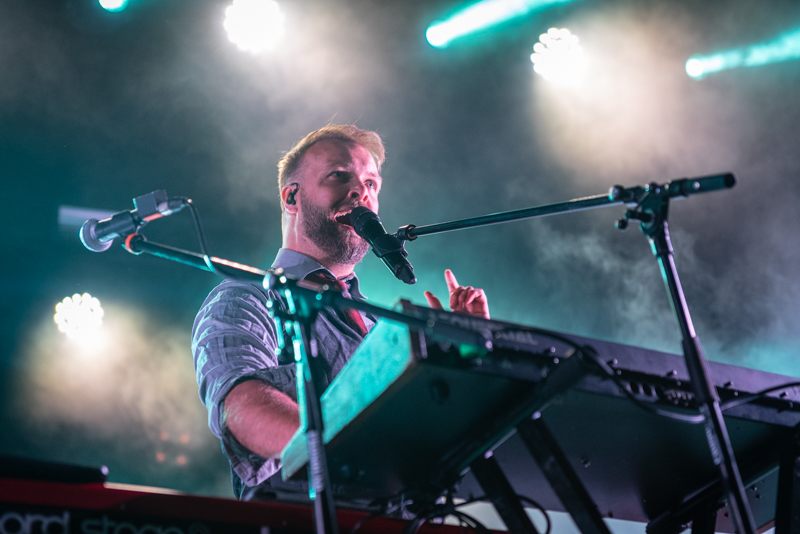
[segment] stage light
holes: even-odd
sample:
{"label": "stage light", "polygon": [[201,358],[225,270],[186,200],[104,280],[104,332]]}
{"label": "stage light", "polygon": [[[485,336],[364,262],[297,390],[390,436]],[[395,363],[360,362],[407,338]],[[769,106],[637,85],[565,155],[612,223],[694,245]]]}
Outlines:
{"label": "stage light", "polygon": [[54,307],[56,311],[53,318],[59,330],[71,339],[81,340],[89,338],[101,328],[104,313],[99,300],[87,293],[77,294],[66,297]]}
{"label": "stage light", "polygon": [[111,12],[115,12],[123,10],[127,6],[128,0],[99,0],[100,6],[104,9]]}
{"label": "stage light", "polygon": [[284,17],[277,2],[270,0],[235,0],[226,10],[224,25],[230,39],[241,51],[247,51],[257,54],[274,48],[283,33]]}
{"label": "stage light", "polygon": [[579,43],[579,38],[567,29],[550,28],[546,33],[540,35],[540,41],[533,46],[534,53],[531,55],[534,71],[550,81],[565,84],[570,84],[580,80],[585,70],[585,57],[582,48]]}
{"label": "stage light", "polygon": [[556,4],[570,2],[574,0],[482,0],[462,10],[443,21],[439,21],[430,25],[426,31],[426,39],[433,47],[444,48],[455,38],[507,21],[513,18],[528,14],[532,11]]}
{"label": "stage light", "polygon": [[695,55],[688,59],[685,66],[687,74],[694,79],[701,79],[709,74],[725,70],[743,67],[752,67],[787,61],[800,58],[800,28],[783,35],[774,40],[767,42],[708,55]]}

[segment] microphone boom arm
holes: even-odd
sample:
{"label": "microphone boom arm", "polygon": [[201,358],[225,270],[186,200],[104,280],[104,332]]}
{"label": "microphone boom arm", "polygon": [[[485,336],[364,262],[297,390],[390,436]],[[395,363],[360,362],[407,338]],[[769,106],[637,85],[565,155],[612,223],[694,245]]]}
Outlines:
{"label": "microphone boom arm", "polygon": [[608,194],[595,195],[552,204],[502,212],[471,218],[423,226],[408,225],[400,227],[394,235],[402,241],[413,241],[418,237],[462,229],[496,224],[518,220],[579,211],[623,204],[633,207],[639,204],[655,186],[666,190],[669,197],[677,199],[696,194],[734,187],[736,181],[733,173],[726,174],[674,180],[662,186],[652,184],[628,188],[616,185],[611,188]]}

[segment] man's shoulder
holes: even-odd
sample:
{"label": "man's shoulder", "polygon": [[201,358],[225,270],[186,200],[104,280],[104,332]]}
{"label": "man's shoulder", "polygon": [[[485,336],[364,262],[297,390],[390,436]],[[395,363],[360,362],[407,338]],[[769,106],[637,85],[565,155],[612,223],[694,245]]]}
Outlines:
{"label": "man's shoulder", "polygon": [[[280,310],[284,308],[286,304],[282,297],[275,291],[265,289],[254,284],[232,280],[224,280],[210,292],[198,311],[193,326],[193,339],[202,334],[204,335],[215,328],[227,328],[232,325],[247,324],[263,324],[270,328],[272,324],[270,306],[277,306]],[[272,305],[267,302],[272,301]]]}
{"label": "man's shoulder", "polygon": [[257,293],[266,294],[267,290],[260,286],[253,283],[251,283],[229,279],[225,279],[218,284],[210,293],[231,292],[235,293],[239,292],[256,294]]}
{"label": "man's shoulder", "polygon": [[273,290],[269,290],[254,284],[234,280],[226,279],[216,286],[208,295],[204,304],[241,299],[248,300],[254,299],[260,302],[265,302],[268,300],[281,300],[280,294]]}

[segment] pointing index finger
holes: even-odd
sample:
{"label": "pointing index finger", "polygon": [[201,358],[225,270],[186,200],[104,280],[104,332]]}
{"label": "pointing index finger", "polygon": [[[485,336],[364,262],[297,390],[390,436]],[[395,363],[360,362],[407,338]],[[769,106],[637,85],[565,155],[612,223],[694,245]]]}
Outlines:
{"label": "pointing index finger", "polygon": [[453,272],[448,268],[444,273],[447,286],[450,293],[451,293],[460,286],[459,285]]}

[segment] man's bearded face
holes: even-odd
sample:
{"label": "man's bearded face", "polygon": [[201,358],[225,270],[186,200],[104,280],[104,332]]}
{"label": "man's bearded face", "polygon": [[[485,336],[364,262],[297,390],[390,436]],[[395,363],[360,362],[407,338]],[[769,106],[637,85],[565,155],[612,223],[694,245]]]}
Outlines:
{"label": "man's bearded face", "polygon": [[351,227],[336,222],[333,218],[336,212],[357,207],[357,203],[351,206],[339,207],[332,209],[327,209],[314,203],[304,193],[302,186],[298,192],[299,199],[302,204],[303,213],[302,224],[304,233],[316,246],[327,254],[335,263],[353,265],[361,261],[370,249],[369,244],[355,233]]}

